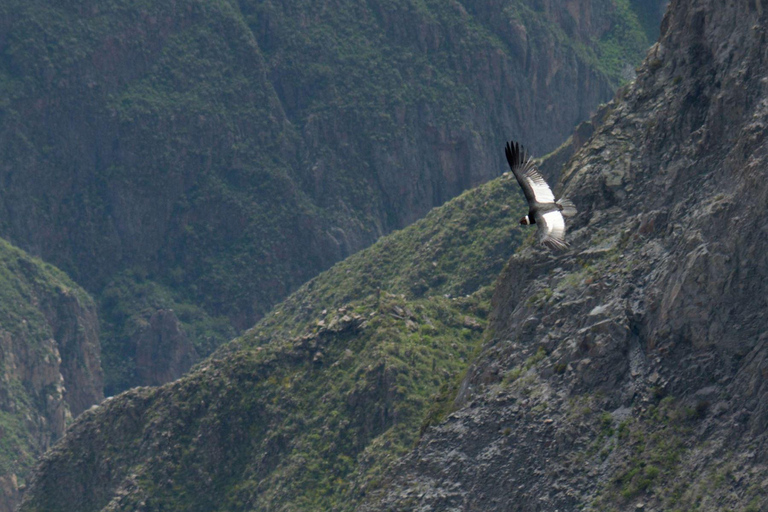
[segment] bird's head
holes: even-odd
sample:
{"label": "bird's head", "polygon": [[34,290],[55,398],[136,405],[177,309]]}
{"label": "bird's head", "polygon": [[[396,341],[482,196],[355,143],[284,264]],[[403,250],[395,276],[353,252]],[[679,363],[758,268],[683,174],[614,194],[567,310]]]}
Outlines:
{"label": "bird's head", "polygon": [[528,215],[525,216],[521,218],[520,223],[522,225],[530,225],[531,223]]}

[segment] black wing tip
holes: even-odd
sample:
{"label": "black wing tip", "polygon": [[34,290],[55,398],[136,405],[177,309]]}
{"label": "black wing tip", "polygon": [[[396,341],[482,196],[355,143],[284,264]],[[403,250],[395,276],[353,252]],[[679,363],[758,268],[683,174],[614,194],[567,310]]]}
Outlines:
{"label": "black wing tip", "polygon": [[514,143],[507,142],[505,148],[505,154],[509,165],[512,170],[516,167],[516,155],[514,149]]}
{"label": "black wing tip", "polygon": [[525,162],[526,156],[524,147],[519,144],[519,142],[513,141],[507,141],[505,148],[505,153],[509,164],[511,168],[515,168],[520,166]]}

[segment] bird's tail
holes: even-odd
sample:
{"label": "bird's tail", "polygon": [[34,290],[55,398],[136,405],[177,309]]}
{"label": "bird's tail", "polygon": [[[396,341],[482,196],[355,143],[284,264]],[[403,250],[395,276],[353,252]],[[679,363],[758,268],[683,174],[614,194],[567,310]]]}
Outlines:
{"label": "bird's tail", "polygon": [[566,198],[562,198],[556,201],[557,206],[558,205],[559,209],[564,217],[572,217],[576,215],[577,211],[576,207],[572,201]]}

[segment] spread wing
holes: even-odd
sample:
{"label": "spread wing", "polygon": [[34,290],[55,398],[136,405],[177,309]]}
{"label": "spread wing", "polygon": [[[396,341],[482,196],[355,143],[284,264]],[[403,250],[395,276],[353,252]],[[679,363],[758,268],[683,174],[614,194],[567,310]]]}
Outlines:
{"label": "spread wing", "polygon": [[506,145],[505,152],[510,168],[515,176],[524,193],[529,204],[534,202],[543,203],[555,203],[555,198],[550,188],[538,170],[530,157],[518,143],[508,143]]}
{"label": "spread wing", "polygon": [[551,249],[565,249],[569,246],[565,240],[565,223],[564,218],[560,211],[554,210],[544,213],[537,213],[535,218],[539,231],[539,238],[542,244]]}

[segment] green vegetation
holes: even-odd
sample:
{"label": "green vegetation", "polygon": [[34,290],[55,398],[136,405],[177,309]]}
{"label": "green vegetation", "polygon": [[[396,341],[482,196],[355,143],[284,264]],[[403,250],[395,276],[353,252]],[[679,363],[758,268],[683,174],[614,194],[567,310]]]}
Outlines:
{"label": "green vegetation", "polygon": [[[284,435],[291,431],[290,450],[265,480],[240,482],[228,497],[233,502],[264,508],[287,502],[293,508],[301,510],[338,510],[352,507],[351,497],[376,485],[386,466],[408,451],[416,439],[425,413],[440,388],[455,379],[465,368],[482,332],[483,315],[487,310],[486,297],[473,297],[457,301],[438,296],[408,301],[387,293],[383,298],[347,306],[367,320],[348,334],[337,333],[329,342],[310,349],[301,364],[275,372],[255,390],[262,400],[269,398],[275,403],[290,403],[292,407],[269,435]],[[462,327],[469,317],[480,329],[462,334]],[[331,325],[340,313],[333,313],[328,320]],[[303,344],[294,342],[295,351]]]}
{"label": "green vegetation", "polygon": [[597,44],[596,55],[596,61],[598,68],[621,82],[627,82],[627,77],[623,75],[626,69],[633,70],[636,62],[642,61],[650,42],[656,40],[647,37],[646,33],[639,22],[631,4],[630,0],[619,0],[614,3],[619,18],[622,22],[616,24],[600,38]]}
{"label": "green vegetation", "polygon": [[534,3],[523,0],[515,0],[505,9],[509,16],[526,27],[529,36],[537,39],[532,46],[537,47],[537,42],[553,39],[567,47],[573,48],[579,58],[608,77],[615,88],[627,81],[626,70],[632,70],[643,58],[648,48],[657,37],[660,17],[654,19],[654,8],[658,9],[658,2],[636,2],[632,0],[601,1],[592,6],[593,10],[602,10],[604,16],[612,20],[603,33],[592,34],[590,39],[586,41],[581,38],[577,22],[572,24],[554,25],[547,19],[546,12]]}
{"label": "green vegetation", "polygon": [[292,447],[267,479],[238,483],[229,495],[231,509],[269,507],[281,502],[296,510],[345,510],[353,508],[356,497],[376,487],[387,466],[410,449],[422,430],[449,413],[459,382],[479,347],[490,306],[491,284],[522,236],[514,221],[523,210],[516,183],[504,177],[457,197],[412,226],[380,240],[374,246],[338,264],[302,287],[242,338],[223,347],[214,357],[229,357],[256,350],[262,360],[282,360],[288,352],[301,360],[286,369],[279,365],[256,396],[273,396],[272,402],[293,404],[286,420],[268,436],[290,436]]}
{"label": "green vegetation", "polygon": [[523,233],[517,223],[525,208],[517,183],[512,176],[504,176],[463,194],[429,213],[424,219],[392,235],[383,237],[373,246],[337,264],[327,272],[310,281],[277,307],[255,329],[269,328],[277,332],[298,332],[323,308],[315,297],[322,297],[323,301],[341,304],[368,297],[379,292],[401,294],[415,298],[438,296],[462,297],[473,293],[492,282],[520,241]]}
{"label": "green vegetation", "polygon": [[[619,423],[616,433],[616,449],[615,456],[620,462],[616,465],[619,469],[608,486],[600,492],[594,504],[597,510],[614,510],[615,506],[624,504],[640,495],[655,501],[660,500],[666,503],[665,509],[673,510],[678,505],[679,497],[682,489],[686,484],[685,480],[677,480],[678,468],[687,451],[686,442],[692,432],[691,427],[696,418],[688,413],[674,398],[668,396],[655,405],[650,406],[645,413],[638,417],[627,419]],[[614,435],[613,424],[610,414],[602,413],[601,421],[603,432],[608,428],[607,438]]]}
{"label": "green vegetation", "polygon": [[[468,316],[482,322],[476,315],[483,306],[478,298],[455,301],[440,296],[409,301],[388,293],[381,298],[349,304],[325,315],[326,328],[316,326],[297,338],[272,338],[268,344],[240,350],[207,364],[174,386],[173,395],[146,412],[154,429],[168,430],[171,443],[160,448],[179,455],[146,463],[130,470],[138,473],[140,487],[157,506],[178,510],[242,510],[284,507],[294,510],[344,510],[352,505],[351,497],[367,486],[375,486],[383,468],[412,447],[425,409],[438,388],[462,370],[481,333],[479,329],[464,337],[460,328]],[[215,404],[199,415],[199,404]],[[215,372],[216,385],[206,377]],[[213,454],[211,442],[217,443]]]}
{"label": "green vegetation", "polygon": [[105,395],[110,396],[118,393],[136,381],[135,340],[137,335],[146,325],[148,318],[158,309],[171,309],[184,327],[198,354],[209,354],[225,339],[233,339],[237,334],[227,317],[209,315],[203,308],[184,301],[171,289],[146,278],[138,272],[125,272],[115,277],[102,292],[99,313],[103,317],[101,343],[103,353],[102,366],[105,372]]}

